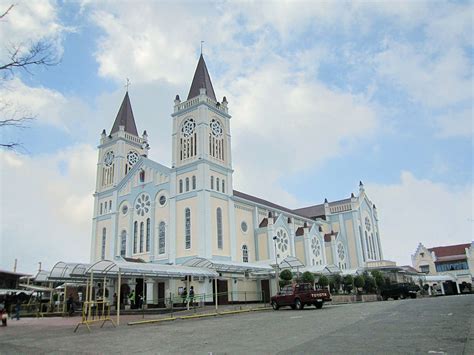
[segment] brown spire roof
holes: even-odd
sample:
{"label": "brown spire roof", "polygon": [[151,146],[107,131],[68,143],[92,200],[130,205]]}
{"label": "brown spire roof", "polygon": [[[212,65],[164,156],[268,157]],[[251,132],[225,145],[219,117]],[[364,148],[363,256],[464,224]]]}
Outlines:
{"label": "brown spire roof", "polygon": [[119,126],[125,126],[125,132],[127,132],[138,136],[138,133],[135,122],[129,97],[128,92],[127,91],[121,105],[115,120],[112,128],[110,134],[112,134],[119,131]]}
{"label": "brown spire roof", "polygon": [[201,53],[198,63],[194,76],[192,83],[187,99],[188,100],[200,95],[200,89],[205,87],[207,96],[211,98],[216,101],[217,101],[215,94],[209,74],[202,54]]}

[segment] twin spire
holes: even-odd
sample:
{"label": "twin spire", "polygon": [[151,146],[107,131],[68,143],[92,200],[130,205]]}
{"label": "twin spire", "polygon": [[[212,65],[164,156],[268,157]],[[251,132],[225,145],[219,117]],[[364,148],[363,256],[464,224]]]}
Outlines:
{"label": "twin spire", "polygon": [[[206,95],[216,101],[217,101],[210,77],[207,67],[202,54],[201,53],[191,86],[187,100],[189,100],[200,95],[200,89],[206,89]],[[128,93],[128,87],[129,83],[127,78],[127,91],[121,105],[117,115],[110,133],[110,135],[119,131],[119,126],[124,126],[126,132],[138,136],[138,133]]]}

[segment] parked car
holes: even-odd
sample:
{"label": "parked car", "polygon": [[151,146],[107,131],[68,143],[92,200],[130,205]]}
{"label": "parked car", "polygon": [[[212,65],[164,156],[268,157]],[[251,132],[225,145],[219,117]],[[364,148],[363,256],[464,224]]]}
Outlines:
{"label": "parked car", "polygon": [[407,297],[413,298],[417,298],[417,292],[420,291],[420,287],[416,285],[412,284],[404,283],[399,284],[393,284],[385,287],[381,292],[382,299],[385,300],[392,298],[395,300],[409,298]]}
{"label": "parked car", "polygon": [[284,286],[279,293],[271,298],[271,304],[274,310],[278,310],[281,306],[289,306],[293,309],[302,310],[307,305],[314,305],[317,309],[321,309],[324,303],[331,300],[331,296],[328,290],[324,289],[319,289],[315,290],[311,284],[307,283],[297,284]]}

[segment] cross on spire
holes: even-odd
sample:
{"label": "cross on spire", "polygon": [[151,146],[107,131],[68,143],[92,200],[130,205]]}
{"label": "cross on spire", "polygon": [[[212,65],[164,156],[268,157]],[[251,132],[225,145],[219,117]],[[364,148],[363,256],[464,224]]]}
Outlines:
{"label": "cross on spire", "polygon": [[128,92],[130,85],[131,87],[131,83],[129,79],[130,78],[126,78],[126,85],[124,87],[126,88],[126,92]]}
{"label": "cross on spire", "polygon": [[201,56],[203,52],[203,45],[204,41],[201,40]]}

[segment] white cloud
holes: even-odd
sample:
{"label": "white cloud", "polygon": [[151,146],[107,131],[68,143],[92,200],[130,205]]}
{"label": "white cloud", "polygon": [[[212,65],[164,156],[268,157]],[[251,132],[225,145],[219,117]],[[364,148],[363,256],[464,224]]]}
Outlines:
{"label": "white cloud", "polygon": [[86,145],[77,145],[53,154],[34,157],[20,156],[10,152],[0,152],[1,179],[0,184],[2,200],[0,207],[1,230],[0,268],[11,269],[14,259],[18,259],[18,266],[21,271],[34,272],[37,268],[37,263],[42,260],[44,268],[51,268],[58,260],[87,261],[89,257],[94,184],[97,153],[94,147]]}
{"label": "white cloud", "polygon": [[418,179],[410,172],[401,172],[400,182],[386,185],[370,183],[366,185],[366,191],[377,206],[380,220],[379,224],[383,251],[385,259],[397,261],[397,263],[411,265],[411,256],[420,242],[429,247],[465,243],[471,243],[473,236],[473,185],[454,186],[438,183],[425,179]]}
{"label": "white cloud", "polygon": [[58,10],[55,1],[44,0],[40,1],[26,1],[14,2],[6,0],[0,0],[0,12],[3,13],[13,4],[14,6],[6,16],[2,20],[0,24],[0,38],[2,38],[2,42],[0,46],[0,60],[5,63],[12,46],[20,47],[20,52],[27,50],[31,43],[42,41],[47,41],[53,45],[52,49],[59,57],[62,53],[62,34],[66,31],[72,30],[64,26],[60,22],[58,16]]}
{"label": "white cloud", "polygon": [[438,130],[437,135],[442,138],[461,137],[470,137],[474,136],[473,115],[474,115],[472,107],[466,110],[450,112],[447,114],[439,116],[434,120]]}

